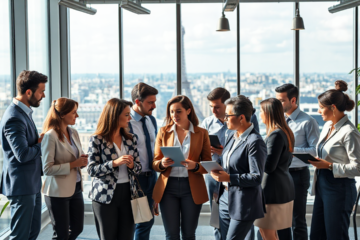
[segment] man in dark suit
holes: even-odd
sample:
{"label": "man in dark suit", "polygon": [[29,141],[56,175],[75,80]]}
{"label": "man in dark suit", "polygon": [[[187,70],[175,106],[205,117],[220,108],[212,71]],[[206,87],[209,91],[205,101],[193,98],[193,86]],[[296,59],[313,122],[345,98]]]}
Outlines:
{"label": "man in dark suit", "polygon": [[35,71],[28,71],[24,70],[19,75],[16,81],[17,90],[18,92],[17,96],[6,110],[0,122],[2,148],[4,153],[4,157],[0,192],[9,199],[10,203],[11,218],[10,225],[11,232],[10,239],[15,239],[24,240],[28,239],[35,240],[40,232],[41,222],[41,177],[42,173],[41,156],[41,144],[42,136],[39,137],[36,127],[32,118],[33,111],[30,107],[39,107],[41,101],[45,96],[45,85],[48,81],[46,76]]}

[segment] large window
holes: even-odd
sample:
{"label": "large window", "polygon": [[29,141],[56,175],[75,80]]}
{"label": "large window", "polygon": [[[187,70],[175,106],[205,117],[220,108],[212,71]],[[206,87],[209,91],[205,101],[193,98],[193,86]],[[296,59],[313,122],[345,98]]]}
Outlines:
{"label": "large window", "polygon": [[163,4],[157,5],[153,4],[149,5],[144,4],[143,6],[151,10],[151,15],[138,15],[123,9],[123,20],[124,68],[124,94],[126,99],[131,101],[131,89],[139,82],[144,82],[156,88],[159,92],[156,103],[157,107],[153,112],[153,116],[157,119],[158,126],[161,127],[166,113],[165,109],[168,101],[172,97],[176,95],[176,27],[175,4]]}
{"label": "large window", "polygon": [[[318,112],[318,103],[317,99],[318,95],[329,89],[333,89],[335,81],[340,79],[348,82],[348,89],[347,93],[352,96],[354,87],[353,78],[349,73],[353,67],[353,9],[342,11],[335,14],[329,13],[327,8],[334,4],[331,2],[327,3],[300,3],[300,12],[305,24],[305,30],[300,32],[300,70],[301,74],[300,81],[300,108],[316,119],[321,129],[325,123]],[[352,119],[352,112],[347,115]]]}
{"label": "large window", "polygon": [[241,75],[241,93],[249,98],[252,102],[255,109],[259,124],[261,134],[265,137],[266,129],[259,116],[260,110],[260,102],[265,99],[275,96],[275,88],[285,83],[293,83],[293,36],[294,32],[291,30],[291,26],[293,15],[293,3],[270,3],[256,4],[244,3],[240,5],[240,33]]}
{"label": "large window", "polygon": [[[49,63],[48,40],[48,29],[47,8],[48,0],[33,0],[28,2],[28,35],[29,57],[29,70],[35,70],[39,72],[48,76],[49,74]],[[45,101],[50,102],[49,96],[46,96],[46,98],[42,100],[41,104],[38,108],[34,108],[33,118],[39,132],[43,131],[42,130],[42,126],[48,110],[47,108],[49,105],[44,103]],[[44,95],[48,95],[49,91],[49,84],[48,84]]]}
{"label": "large window", "polygon": [[229,90],[232,96],[237,95],[237,62],[236,41],[237,37],[236,33],[237,19],[236,11],[232,12],[227,12],[226,15],[229,21],[231,31],[225,32],[217,32],[219,18],[221,17],[222,5],[219,3],[207,4],[205,8],[203,4],[181,4],[182,38],[182,94],[188,96],[194,105],[198,117],[200,122],[212,114],[206,97],[210,91],[217,87],[223,87]]}
{"label": "large window", "polygon": [[[119,97],[119,54],[118,25],[118,5],[96,5],[97,12],[96,15],[88,15],[78,11],[70,10],[70,36],[71,78],[71,98],[75,100],[79,103],[78,113],[79,117],[76,122],[75,128],[78,130],[83,150],[87,153],[88,149],[89,138],[95,131],[99,117],[106,102],[112,98]],[[90,189],[90,178],[87,173],[86,168],[82,171],[84,181],[84,197],[86,200]]]}
{"label": "large window", "polygon": [[[351,96],[353,88],[353,76],[348,74],[353,66],[353,10],[351,9],[332,14],[328,12],[328,7],[335,4],[331,2],[327,3],[300,3],[300,13],[304,20],[305,30],[300,31],[300,109],[307,113],[317,120],[321,131],[324,124],[321,116],[318,112],[318,95],[329,89],[333,89],[335,81],[339,79],[347,81],[349,89],[347,93]],[[311,180],[314,173],[314,167],[310,165]],[[308,197],[309,202],[313,200],[313,197]],[[348,114],[351,120],[351,113]]]}
{"label": "large window", "polygon": [[[9,0],[0,1],[0,31],[2,36],[0,38],[0,101],[0,121],[4,113],[4,112],[9,105],[12,99],[11,92],[11,70],[10,57],[11,59],[10,50],[10,27],[9,4]],[[0,233],[6,229],[9,225],[10,214],[9,211],[5,211],[1,218],[0,227]],[[3,164],[3,152],[1,148],[1,139],[0,142],[0,171],[2,170]],[[7,200],[3,195],[0,195],[0,206],[4,206]]]}

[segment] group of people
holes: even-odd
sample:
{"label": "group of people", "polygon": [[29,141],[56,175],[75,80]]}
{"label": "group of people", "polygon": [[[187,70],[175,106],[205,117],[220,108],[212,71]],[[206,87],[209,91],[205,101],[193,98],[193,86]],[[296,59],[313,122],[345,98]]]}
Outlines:
{"label": "group of people", "polygon": [[[101,240],[148,240],[155,220],[135,224],[130,200],[137,198],[140,188],[146,197],[150,208],[155,215],[160,209],[167,240],[195,239],[202,204],[210,200],[210,204],[217,204],[219,219],[219,227],[214,229],[215,240],[245,239],[250,240],[255,238],[254,225],[259,228],[258,239],[271,240],[299,240],[308,239],[306,216],[307,192],[310,186],[309,165],[292,155],[306,153],[316,156],[316,161],[308,160],[316,169],[311,193],[315,195],[310,235],[310,240],[347,240],[351,212],[356,199],[355,176],[360,176],[360,134],[344,112],[353,110],[355,104],[345,92],[348,86],[343,80],[336,81],[335,88],[318,95],[319,112],[326,123],[321,133],[317,122],[298,107],[299,92],[297,87],[291,84],[285,84],[275,89],[276,97],[263,100],[260,105],[260,117],[266,128],[265,141],[259,133],[259,126],[252,103],[248,98],[242,95],[231,97],[229,91],[223,88],[217,88],[211,91],[207,97],[213,115],[205,119],[200,125],[194,108],[189,98],[182,95],[175,96],[168,102],[163,126],[159,129],[152,113],[156,106],[157,89],[144,83],[137,83],[131,91],[132,102],[116,98],[111,99],[106,103],[98,121],[95,133],[91,136],[87,153],[83,151],[78,132],[70,126],[75,125],[79,103],[71,99],[63,97],[53,101],[44,122],[43,131],[39,136],[32,118],[32,107],[38,107],[44,95],[47,77],[35,71],[22,71],[18,77],[16,83],[18,93],[2,117],[0,124],[4,159],[0,191],[9,199],[11,215],[10,228],[10,239],[37,239],[41,225],[41,192],[44,196],[53,228],[53,239],[76,239],[83,230],[84,219],[83,183],[80,170],[85,167],[93,179],[89,196],[92,202],[97,233]],[[172,167],[174,160],[164,157],[160,147],[178,146],[186,159],[181,163],[184,167]],[[217,161],[224,170],[207,172],[199,161]],[[221,143],[220,147],[211,146],[209,135],[216,135]]]}

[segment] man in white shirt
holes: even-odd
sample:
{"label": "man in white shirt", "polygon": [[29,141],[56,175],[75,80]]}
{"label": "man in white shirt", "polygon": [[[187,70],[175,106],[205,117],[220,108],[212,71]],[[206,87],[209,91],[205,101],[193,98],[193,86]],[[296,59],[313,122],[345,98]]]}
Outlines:
{"label": "man in white shirt", "polygon": [[[139,182],[141,187],[148,199],[150,209],[153,209],[154,202],[152,196],[153,189],[157,180],[157,174],[152,168],[152,163],[154,156],[154,151],[157,129],[156,119],[152,115],[153,110],[156,108],[156,95],[158,94],[158,90],[144,83],[137,83],[132,90],[131,94],[134,105],[131,110],[131,120],[129,124],[130,132],[136,134],[138,137],[137,147],[139,154],[142,167],[142,171],[138,177]],[[151,229],[154,223],[154,217],[151,221],[143,223],[136,224],[135,233],[135,240],[149,240]]]}

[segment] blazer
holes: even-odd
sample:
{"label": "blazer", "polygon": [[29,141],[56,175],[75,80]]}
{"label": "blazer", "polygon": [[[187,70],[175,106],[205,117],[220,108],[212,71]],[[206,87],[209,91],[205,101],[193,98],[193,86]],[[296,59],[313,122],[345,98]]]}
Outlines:
{"label": "blazer", "polygon": [[[115,160],[119,157],[117,154],[113,143],[108,142],[99,135],[95,135],[90,137],[90,140],[88,153],[89,159],[87,171],[92,178],[93,176],[92,187],[89,193],[89,198],[96,202],[110,204],[116,187],[119,167],[113,167],[113,160]],[[127,154],[134,156],[134,165],[133,169],[127,168],[130,185],[130,191],[133,200],[137,195],[138,183],[135,175],[140,174],[142,167],[139,160],[139,156],[137,148],[137,136],[132,134],[132,139],[128,140],[123,137],[122,138]]]}
{"label": "blazer", "polygon": [[[264,217],[265,209],[265,201],[261,186],[267,154],[267,149],[265,143],[259,133],[254,128],[249,134],[246,139],[237,145],[230,157],[227,172],[230,176],[230,182],[228,185],[228,205],[230,218],[240,221],[250,221]],[[234,136],[235,132],[229,136],[223,152],[230,151],[235,141]],[[219,196],[223,193],[224,189],[222,184],[218,183],[218,188]],[[223,158],[218,158],[217,162],[222,165]]]}
{"label": "blazer", "polygon": [[[154,158],[152,166],[155,171],[160,172],[160,174],[154,188],[153,193],[153,198],[156,203],[160,203],[166,187],[169,176],[171,172],[172,167],[169,167],[163,170],[159,166],[163,155],[159,147],[166,146],[173,146],[174,140],[174,131],[168,132],[171,129],[172,125],[169,125],[161,128],[157,136],[155,147],[155,151]],[[210,141],[207,130],[196,126],[194,126],[194,133],[191,133],[190,149],[188,159],[192,160],[199,163],[200,161],[212,161],[211,154]],[[191,192],[195,204],[200,204],[204,203],[208,201],[208,197],[205,183],[204,178],[202,174],[207,173],[205,169],[199,164],[199,168],[196,172],[188,171],[188,175]]]}
{"label": "blazer", "polygon": [[[319,141],[316,148],[317,156],[333,164],[333,172],[334,178],[353,178],[360,175],[360,134],[355,126],[349,120],[346,114],[342,119],[335,124],[335,128],[334,130],[327,140],[325,139],[332,126],[332,122],[326,122],[324,126],[320,135]],[[317,175],[315,171],[313,178],[313,183],[311,191],[311,195],[315,195],[315,188],[317,179]],[[318,148],[320,143],[326,141],[320,153]]]}
{"label": "blazer", "polygon": [[[41,143],[43,170],[45,177],[42,188],[42,194],[52,197],[69,197],[73,195],[75,191],[77,176],[77,172],[81,173],[79,168],[70,169],[70,162],[75,161],[78,157],[74,155],[72,148],[65,138],[63,143],[59,138],[55,130],[51,129],[45,133],[44,137]],[[68,129],[71,133],[74,142],[79,152],[79,156],[84,153],[82,149],[78,133],[75,129],[68,127]],[[81,179],[81,185],[83,184]]]}
{"label": "blazer", "polygon": [[41,177],[42,173],[41,160],[41,145],[38,141],[39,136],[35,124],[25,112],[18,106],[12,102],[3,115],[0,123],[2,148],[4,154],[0,193],[6,196],[14,196],[35,194],[39,192],[41,188]]}
{"label": "blazer", "polygon": [[292,159],[292,155],[289,149],[289,144],[285,133],[282,129],[277,129],[270,134],[267,138],[265,142],[267,146],[267,156],[265,166],[265,171],[262,183],[263,188],[265,196],[266,204],[280,204],[289,202],[295,199],[295,195],[294,186],[293,180],[289,172],[289,167],[291,163]]}

